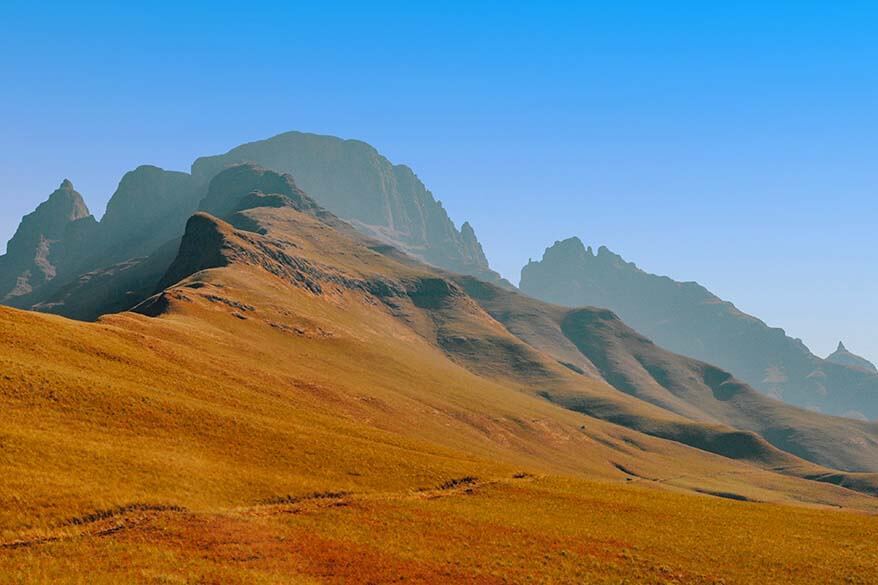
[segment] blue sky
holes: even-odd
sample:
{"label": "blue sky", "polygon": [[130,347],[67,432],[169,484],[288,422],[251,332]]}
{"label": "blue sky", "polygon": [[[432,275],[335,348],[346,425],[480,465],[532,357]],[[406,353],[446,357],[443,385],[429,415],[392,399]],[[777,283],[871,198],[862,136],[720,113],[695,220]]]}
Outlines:
{"label": "blue sky", "polygon": [[365,139],[394,161],[410,164],[459,223],[471,220],[494,267],[516,282],[521,266],[556,240],[578,234],[588,245],[604,244],[650,271],[698,282],[826,355],[841,338],[850,348],[878,362],[878,288],[876,219],[878,208],[878,4],[871,2],[718,2],[434,3],[202,3],[61,3],[4,1],[0,26],[0,240],[9,240],[21,215],[31,210],[68,176],[99,217],[122,174],[143,162],[186,171],[193,158],[293,129]]}

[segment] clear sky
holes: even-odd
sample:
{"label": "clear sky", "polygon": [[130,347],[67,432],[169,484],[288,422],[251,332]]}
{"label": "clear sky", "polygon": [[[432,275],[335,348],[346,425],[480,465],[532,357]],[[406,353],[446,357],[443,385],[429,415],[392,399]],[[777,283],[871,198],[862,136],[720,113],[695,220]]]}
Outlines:
{"label": "clear sky", "polygon": [[826,355],[842,338],[850,349],[878,362],[878,3],[850,1],[698,2],[457,3],[203,2],[172,3],[26,2],[3,0],[0,29],[0,240],[7,241],[22,214],[31,210],[68,176],[99,218],[122,173],[144,162],[184,171],[198,155],[218,153],[244,142],[295,129],[366,140],[394,161],[410,164],[459,223],[472,222],[494,267],[516,283],[521,266],[556,240],[578,234],[587,245],[606,245],[650,271],[698,282]]}

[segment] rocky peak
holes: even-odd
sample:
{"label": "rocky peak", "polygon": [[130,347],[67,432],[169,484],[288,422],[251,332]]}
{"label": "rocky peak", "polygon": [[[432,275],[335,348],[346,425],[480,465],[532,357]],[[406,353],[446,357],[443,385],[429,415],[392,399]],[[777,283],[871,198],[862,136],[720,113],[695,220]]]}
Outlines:
{"label": "rocky peak", "polygon": [[169,210],[182,204],[188,204],[190,212],[194,210],[197,200],[193,187],[194,182],[188,173],[169,171],[151,165],[142,165],[124,175],[107,206],[107,210],[102,222],[109,229],[128,229],[133,222],[148,222],[168,214]]}
{"label": "rocky peak", "polygon": [[89,216],[90,213],[82,197],[74,188],[73,184],[68,179],[64,179],[58,189],[53,192],[46,201],[40,204],[35,211],[25,216],[22,220],[17,231],[7,246],[8,253],[13,255],[20,250],[28,253],[33,244],[43,238],[49,240],[57,240],[61,238],[67,225],[72,222]]}
{"label": "rocky peak", "polygon": [[571,237],[563,240],[557,241],[550,247],[545,250],[541,263],[547,266],[558,266],[562,265],[568,268],[573,268],[582,267],[593,255],[591,248],[586,248],[582,242],[578,237]]}
{"label": "rocky peak", "polygon": [[474,229],[468,221],[465,221],[461,227],[461,236],[465,242],[471,243],[474,242],[478,244]]}
{"label": "rocky peak", "polygon": [[81,221],[93,220],[83,199],[68,179],[64,179],[58,188],[42,203],[34,211],[23,218],[16,232],[8,244],[6,254],[0,263],[0,300],[25,295],[54,278],[58,272],[57,263],[62,256],[63,242],[72,225]]}
{"label": "rocky peak", "polygon": [[182,233],[186,220],[196,209],[201,196],[199,187],[189,174],[166,170],[150,165],[143,165],[124,175],[108,204],[106,212],[100,223],[100,239],[94,247],[100,258],[91,259],[89,268],[134,257],[147,255],[167,241],[177,237]]}
{"label": "rocky peak", "polygon": [[835,352],[829,355],[826,359],[827,361],[835,364],[867,370],[873,372],[878,372],[878,368],[873,363],[866,359],[849,351],[841,341],[840,341]]}
{"label": "rocky peak", "polygon": [[617,254],[605,246],[600,246],[596,257],[602,265],[620,268],[624,268],[628,267],[636,271],[637,267],[633,262],[627,262],[621,255]]}
{"label": "rocky peak", "polygon": [[295,177],[298,185],[325,209],[350,222],[361,232],[389,243],[400,249],[433,265],[500,283],[501,277],[491,270],[471,225],[465,234],[456,228],[441,204],[409,167],[392,163],[374,148],[364,142],[298,132],[288,132],[269,139],[242,145],[222,155],[200,158],[192,165],[192,176],[205,185],[228,166],[251,162],[280,173],[288,173]]}
{"label": "rocky peak", "polygon": [[318,205],[303,191],[299,188],[291,175],[266,169],[252,163],[244,163],[227,168],[215,176],[210,182],[207,193],[200,205],[200,210],[221,218],[243,209],[262,206],[277,207],[285,202],[300,211],[314,213],[321,211]]}
{"label": "rocky peak", "polygon": [[487,260],[482,246],[478,239],[474,230],[469,222],[465,222],[461,227],[460,233],[461,247],[464,254],[469,261],[475,266],[487,266]]}

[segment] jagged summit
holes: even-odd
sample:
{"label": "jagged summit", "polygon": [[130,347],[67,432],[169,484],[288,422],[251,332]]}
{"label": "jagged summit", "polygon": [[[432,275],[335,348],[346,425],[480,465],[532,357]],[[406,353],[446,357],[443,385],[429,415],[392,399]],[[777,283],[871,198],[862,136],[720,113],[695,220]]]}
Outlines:
{"label": "jagged summit", "polygon": [[[587,248],[579,238],[574,236],[566,239],[557,241],[544,251],[543,261],[569,263],[578,266],[585,262],[587,258],[594,255],[591,247]],[[531,260],[525,270],[539,263]]]}
{"label": "jagged summit", "polygon": [[835,352],[829,355],[825,360],[837,364],[862,369],[878,373],[878,368],[870,361],[858,355],[851,352],[845,347],[844,343],[840,341]]}
{"label": "jagged summit", "polygon": [[[16,232],[7,245],[7,253],[0,258],[0,300],[8,300],[28,294],[33,290],[54,279],[58,272],[58,265],[70,251],[70,246],[65,245],[65,239],[74,244],[78,241],[83,227],[90,226],[95,223],[81,195],[77,192],[69,179],[64,179],[55,191],[31,213],[23,218]],[[73,228],[78,222],[82,225]]]}
{"label": "jagged summit", "polygon": [[[99,224],[92,216],[68,179],[37,212],[40,227],[35,227],[34,218],[26,218],[10,245],[8,254],[0,258],[0,301],[24,308],[46,310],[77,318],[96,318],[104,306],[114,311],[130,307],[129,301],[154,285],[172,259],[170,251],[179,242],[187,221],[209,195],[208,205],[221,205],[221,194],[209,194],[213,179],[225,169],[244,163],[253,163],[280,176],[286,174],[296,178],[288,188],[280,184],[287,179],[264,178],[280,182],[279,187],[257,186],[245,206],[304,205],[300,193],[307,192],[320,207],[325,221],[337,215],[359,231],[440,268],[512,287],[490,268],[472,225],[465,222],[458,231],[443,207],[408,166],[392,164],[373,147],[361,141],[291,131],[263,141],[242,145],[223,155],[198,159],[192,166],[192,174],[170,171],[151,165],[141,165],[123,176]],[[41,247],[41,233],[51,245]],[[70,222],[70,233],[62,237],[61,233]],[[212,209],[222,216],[227,209]],[[53,250],[46,264],[47,248]],[[100,283],[100,291],[92,289]]]}
{"label": "jagged summit", "polygon": [[585,267],[589,262],[597,260],[606,263],[616,263],[636,268],[636,264],[626,261],[621,255],[617,254],[604,245],[598,247],[597,252],[590,246],[586,246],[579,237],[574,236],[566,239],[555,241],[553,245],[546,249],[541,261],[536,262],[531,259],[528,265],[532,267],[540,262],[555,263],[567,263],[579,267]]}
{"label": "jagged summit", "polygon": [[9,242],[7,249],[14,252],[18,246],[28,246],[37,238],[41,236],[47,239],[57,239],[62,236],[67,224],[90,216],[90,212],[81,194],[77,192],[69,179],[64,179],[56,190],[50,194],[47,200],[38,206],[34,211],[23,218],[16,233]]}
{"label": "jagged summit", "polygon": [[90,215],[88,208],[81,194],[76,191],[74,185],[69,179],[64,178],[56,190],[51,193],[47,201],[42,204],[29,216],[43,220],[72,221]]}

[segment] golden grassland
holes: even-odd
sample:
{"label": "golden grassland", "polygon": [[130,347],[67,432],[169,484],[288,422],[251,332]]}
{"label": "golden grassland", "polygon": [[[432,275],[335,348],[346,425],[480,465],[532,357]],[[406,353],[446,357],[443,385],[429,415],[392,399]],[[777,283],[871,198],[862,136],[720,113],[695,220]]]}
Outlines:
{"label": "golden grassland", "polygon": [[[255,267],[235,266],[202,272],[168,291],[169,308],[159,319],[124,313],[89,324],[0,307],[0,583],[150,583],[532,583],[868,583],[878,581],[878,499],[835,486],[805,480],[654,437],[573,412],[542,399],[512,377],[479,375],[450,360],[423,332],[439,325],[411,306],[403,319],[356,292],[326,289],[320,296],[292,286]],[[499,330],[497,324],[475,310],[470,317]],[[362,258],[346,259],[352,267],[369,266]]]}
{"label": "golden grassland", "polygon": [[[256,275],[226,276],[226,282],[193,290],[181,308],[162,320],[121,314],[95,325],[2,309],[0,465],[0,573],[4,582],[161,582],[271,583],[356,582],[831,583],[870,583],[878,570],[875,543],[878,519],[867,513],[824,509],[832,505],[875,511],[874,499],[841,489],[789,478],[584,417],[492,383],[453,365],[390,319],[372,319],[362,328],[357,301],[342,297],[330,304],[301,295],[285,329],[235,317],[228,305],[203,300],[206,295],[228,295]],[[683,488],[743,494],[761,504],[679,492]],[[270,293],[254,298],[267,320],[277,318]],[[640,474],[633,479],[615,466]]]}
{"label": "golden grassland", "polygon": [[630,486],[570,479],[541,477],[482,481],[424,491],[337,494],[294,502],[209,511],[137,510],[67,528],[67,535],[59,540],[7,549],[0,556],[0,570],[5,582],[305,583],[396,582],[431,583],[874,583],[878,557],[874,543],[878,533],[878,519],[868,516],[768,504],[743,503]]}

